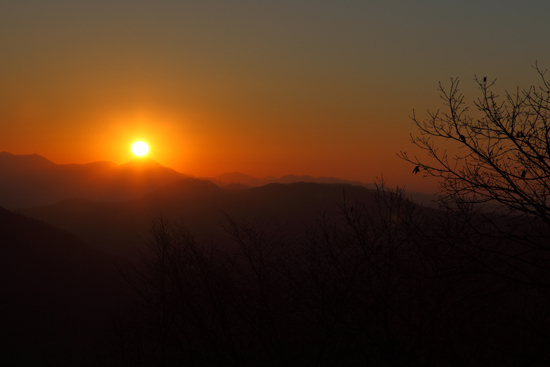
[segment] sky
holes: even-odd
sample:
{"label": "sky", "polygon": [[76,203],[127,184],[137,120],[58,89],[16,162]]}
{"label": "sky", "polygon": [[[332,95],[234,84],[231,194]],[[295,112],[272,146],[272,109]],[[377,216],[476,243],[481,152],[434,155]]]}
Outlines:
{"label": "sky", "polygon": [[131,144],[139,139],[149,143],[151,158],[182,173],[210,177],[236,171],[260,177],[291,174],[336,177],[370,183],[382,176],[390,186],[400,185],[415,191],[434,191],[436,182],[411,173],[413,167],[397,158],[399,150],[422,156],[411,144],[409,135],[417,133],[410,119],[413,109],[421,116],[442,107],[437,88],[440,81],[447,86],[451,77],[459,77],[467,102],[478,98],[474,75],[496,78],[501,91],[528,87],[539,82],[533,64],[550,69],[550,1],[479,0],[475,1],[398,0],[394,1],[298,0],[187,1],[19,0],[0,4],[0,150],[16,154],[39,154],[57,163],[86,163],[103,160],[123,163],[132,159]]}

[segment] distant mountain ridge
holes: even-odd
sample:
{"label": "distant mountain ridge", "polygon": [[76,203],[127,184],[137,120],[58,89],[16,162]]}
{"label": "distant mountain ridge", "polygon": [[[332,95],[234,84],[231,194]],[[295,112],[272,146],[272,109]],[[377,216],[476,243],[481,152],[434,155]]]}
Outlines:
{"label": "distant mountain ridge", "polygon": [[142,196],[165,185],[188,176],[163,166],[149,158],[137,158],[124,164],[118,165],[112,162],[103,161],[84,164],[56,164],[36,154],[26,155],[15,155],[5,152],[0,152],[0,205],[9,208],[18,208],[49,204],[62,200],[73,198],[78,198],[96,201],[115,201],[126,200]]}
{"label": "distant mountain ridge", "polygon": [[309,175],[303,175],[299,176],[290,174],[278,178],[271,176],[261,179],[248,175],[237,172],[227,173],[209,179],[218,185],[222,187],[235,184],[244,185],[254,187],[258,187],[273,183],[294,183],[299,182],[322,183],[340,183],[361,186],[371,189],[375,188],[375,184],[368,184],[358,181],[352,181],[331,177],[321,177],[315,178]]}
{"label": "distant mountain ridge", "polygon": [[[179,173],[149,158],[141,157],[120,165],[112,162],[102,161],[84,164],[57,164],[37,154],[23,155],[16,155],[6,152],[0,152],[0,206],[13,209],[28,208],[51,204],[68,199],[82,199],[97,202],[117,202],[140,198],[184,178],[195,177],[191,175]],[[375,189],[375,185],[356,181],[350,181],[333,177],[314,177],[307,175],[287,175],[279,178],[271,176],[261,179],[237,172],[221,174],[213,178],[209,177],[202,177],[229,192],[238,192],[271,184],[288,184],[300,182],[324,184],[345,184],[359,186],[370,189]],[[419,193],[410,193],[412,198],[419,202],[429,205],[432,196]]]}
{"label": "distant mountain ridge", "polygon": [[56,164],[41,156],[36,154],[24,155],[14,155],[10,153],[6,152],[0,152],[0,164],[3,169],[2,174],[6,173],[5,169],[12,172],[22,171],[32,169],[37,169],[35,170],[50,168],[56,165]]}
{"label": "distant mountain ridge", "polygon": [[[315,178],[309,175],[286,175],[279,178],[271,176],[261,179],[248,175],[237,172],[221,174],[213,178],[205,178],[213,182],[226,190],[236,192],[246,190],[255,187],[259,187],[274,183],[287,184],[300,182],[324,184],[344,184],[364,187],[370,189],[376,189],[375,183],[366,183],[358,181],[352,181],[331,177],[321,177]],[[436,195],[419,192],[407,192],[407,196],[418,203],[428,207],[437,208],[437,204],[434,202]]]}
{"label": "distant mountain ridge", "polygon": [[[180,179],[194,176],[179,173],[147,157],[137,158],[123,164],[104,161],[82,164],[57,164],[37,154],[17,155],[6,152],[0,152],[0,205],[9,208],[19,208],[40,206],[75,198],[97,201],[120,201],[138,198]],[[234,172],[220,175],[213,178],[207,177],[203,178],[229,190],[236,192],[273,183],[290,183],[301,182],[324,183],[342,183],[374,188],[374,184],[367,184],[357,181],[351,181],[330,177],[320,177],[288,175],[279,178],[271,176],[260,179],[242,173]]]}

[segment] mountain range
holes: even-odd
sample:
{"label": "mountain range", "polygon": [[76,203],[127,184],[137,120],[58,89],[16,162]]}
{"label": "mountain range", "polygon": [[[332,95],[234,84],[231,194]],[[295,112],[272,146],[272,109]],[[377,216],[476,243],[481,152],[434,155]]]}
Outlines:
{"label": "mountain range", "polygon": [[[385,190],[374,190],[367,184],[336,179],[293,175],[260,179],[236,172],[211,178],[190,177],[149,159],[137,159],[121,165],[109,162],[59,165],[37,155],[19,156],[0,152],[0,366],[229,365],[227,355],[237,356],[233,365],[292,365],[295,360],[324,365],[420,364],[435,356],[433,365],[450,365],[467,352],[461,364],[492,365],[496,357],[504,365],[513,355],[512,365],[548,365],[546,335],[548,299],[537,279],[547,279],[541,251],[535,255],[520,246],[515,256],[515,242],[494,236],[494,229],[508,223],[493,220],[488,237],[484,232],[487,215],[478,216],[423,207]],[[412,198],[428,199],[430,195],[415,193]],[[491,341],[480,352],[479,340]],[[403,361],[393,358],[401,353],[407,356]],[[481,224],[464,222],[484,218]],[[527,267],[515,266],[526,259]],[[515,220],[513,231],[522,228]]]}
{"label": "mountain range", "polygon": [[[106,202],[136,199],[168,184],[187,177],[195,177],[188,174],[183,174],[164,166],[149,158],[136,158],[124,164],[119,165],[112,162],[101,161],[85,164],[57,164],[37,154],[25,155],[16,155],[6,152],[0,152],[0,206],[8,208],[22,208],[50,204],[63,200],[76,198]],[[373,189],[375,185],[354,181],[349,181],[331,177],[314,178],[306,175],[302,176],[289,175],[278,178],[272,176],[261,179],[235,172],[212,177],[201,177],[231,191],[241,191],[251,187],[257,187],[272,183],[312,182],[317,183],[343,183],[362,186]]]}
{"label": "mountain range", "polygon": [[15,155],[4,152],[0,154],[0,300],[0,308],[3,318],[0,323],[0,362],[13,360],[18,365],[83,365],[96,347],[100,348],[112,308],[121,293],[126,291],[118,269],[124,269],[146,253],[153,221],[163,218],[185,227],[200,240],[231,248],[232,243],[227,230],[232,221],[260,228],[263,234],[277,233],[300,242],[298,235],[318,226],[321,220],[346,223],[342,213],[343,205],[368,205],[373,199],[373,185],[333,178],[289,175],[280,178],[270,177],[260,179],[239,173],[226,174],[211,178],[199,178],[177,172],[150,159],[136,159],[121,165],[110,162],[97,162],[86,164],[56,164],[38,155]]}
{"label": "mountain range", "polygon": [[235,185],[238,184],[253,187],[263,186],[272,183],[291,183],[300,182],[323,183],[342,183],[367,187],[371,189],[375,188],[375,184],[368,184],[358,181],[350,181],[332,177],[321,177],[317,178],[307,175],[303,175],[299,176],[295,175],[288,175],[278,178],[271,176],[261,179],[248,175],[237,172],[227,173],[208,179],[221,186]]}
{"label": "mountain range", "polygon": [[15,155],[5,152],[0,152],[0,205],[9,208],[25,207],[48,204],[61,200],[72,198],[82,198],[97,201],[111,201],[122,200],[140,197],[144,194],[176,180],[187,176],[165,167],[150,159],[136,159],[121,165],[104,161],[85,164],[56,164],[36,154],[28,155]]}
{"label": "mountain range", "polygon": [[[345,197],[349,202],[370,200],[374,185],[328,177],[314,178],[310,176],[288,175],[280,178],[268,177],[261,179],[240,173],[230,173],[210,178],[195,178],[163,166],[151,159],[138,158],[120,165],[110,162],[98,162],[86,164],[56,164],[38,155],[15,155],[4,152],[0,154],[0,206],[7,207],[75,234],[95,248],[107,253],[125,257],[135,254],[140,245],[138,238],[146,238],[153,219],[162,215],[172,220],[180,221],[193,230],[210,237],[223,235],[221,224],[230,216],[247,221],[258,220],[291,223],[294,227],[313,223],[323,211],[335,214]],[[417,193],[416,197],[426,202],[431,196]]]}
{"label": "mountain range", "polygon": [[271,184],[237,192],[218,187],[210,181],[191,178],[186,178],[169,184],[138,199],[115,202],[96,202],[80,199],[68,199],[53,204],[18,210],[23,214],[43,221],[76,234],[96,249],[119,256],[131,257],[144,248],[142,239],[146,239],[153,220],[162,216],[167,219],[183,224],[203,238],[218,238],[225,235],[223,225],[228,217],[247,222],[271,223],[277,226],[287,226],[287,230],[293,231],[314,223],[324,211],[335,217],[344,198],[350,202],[370,200],[373,191],[363,187],[344,184],[321,184],[300,182],[289,184]]}
{"label": "mountain range", "polygon": [[324,210],[334,219],[344,198],[350,202],[356,200],[369,201],[373,190],[345,183],[293,182],[298,181],[331,181],[325,178],[315,179],[309,176],[286,176],[279,179],[270,177],[263,180],[237,173],[205,179],[194,178],[165,167],[150,159],[136,159],[120,166],[109,161],[86,164],[56,164],[38,155],[16,155],[0,152],[0,276],[0,310],[3,316],[0,326],[0,360],[22,365],[56,364],[79,365],[100,345],[113,304],[124,287],[114,264],[125,264],[125,259],[134,259],[145,252],[152,221],[161,216],[184,225],[201,239],[216,241],[228,237],[223,227],[230,217],[242,222],[282,228],[289,233],[295,233],[314,223]]}

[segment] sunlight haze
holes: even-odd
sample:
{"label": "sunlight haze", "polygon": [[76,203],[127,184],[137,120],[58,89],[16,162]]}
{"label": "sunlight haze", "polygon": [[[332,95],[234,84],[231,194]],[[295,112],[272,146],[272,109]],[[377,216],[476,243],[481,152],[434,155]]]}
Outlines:
{"label": "sunlight haze", "polygon": [[158,0],[9,0],[0,2],[0,366],[233,366],[237,367],[276,366],[356,367],[375,366],[550,366],[550,72],[550,0],[367,0]]}
{"label": "sunlight haze", "polygon": [[421,190],[427,183],[419,176],[411,176],[411,167],[395,156],[401,149],[414,153],[408,135],[414,131],[408,115],[439,108],[437,82],[447,83],[450,77],[460,77],[468,103],[477,98],[473,75],[487,75],[498,79],[498,89],[524,87],[537,82],[537,76],[531,67],[537,60],[544,69],[550,67],[550,52],[547,45],[549,1],[487,1],[454,3],[435,1],[395,1],[389,2],[331,1],[229,2],[217,1],[186,2],[106,1],[89,2],[35,1],[5,2],[0,9],[2,60],[0,102],[0,150],[18,154],[38,153],[57,163],[84,163],[104,160],[122,163],[133,158],[121,143],[139,134],[147,137],[157,149],[148,156],[183,173],[207,177],[237,171],[260,177],[290,174],[338,177],[370,183],[382,174],[392,184]]}

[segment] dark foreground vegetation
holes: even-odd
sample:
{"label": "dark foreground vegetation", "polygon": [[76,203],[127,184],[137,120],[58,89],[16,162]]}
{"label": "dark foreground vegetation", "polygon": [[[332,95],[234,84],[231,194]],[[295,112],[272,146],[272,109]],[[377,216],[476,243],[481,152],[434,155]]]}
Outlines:
{"label": "dark foreground vegetation", "polygon": [[110,351],[116,365],[143,366],[475,366],[502,365],[540,366],[550,364],[550,305],[548,253],[545,249],[526,251],[526,247],[513,238],[500,236],[493,225],[500,223],[496,217],[475,211],[468,205],[439,210],[427,210],[405,199],[402,191],[392,193],[380,186],[368,206],[359,202],[342,202],[340,217],[329,219],[320,216],[318,223],[299,236],[269,223],[239,222],[228,217],[225,224],[229,239],[222,243],[200,242],[183,226],[159,218],[151,229],[150,254],[124,276],[133,287],[125,303],[119,307],[115,323],[115,338]]}
{"label": "dark foreground vegetation", "polygon": [[[472,113],[458,88],[458,80],[452,78],[449,90],[440,85],[444,108],[423,121],[412,114],[420,136],[412,136],[412,142],[428,156],[417,158],[402,152],[401,157],[415,165],[413,172],[440,178],[440,210],[426,210],[406,200],[402,191],[388,192],[382,185],[373,195],[373,200],[342,202],[340,218],[322,217],[302,235],[258,221],[244,222],[227,217],[226,226],[231,242],[200,242],[182,226],[159,219],[152,229],[151,254],[126,275],[134,290],[132,298],[120,310],[116,324],[118,342],[113,350],[122,365],[188,366],[545,366],[550,365],[550,87],[545,71],[535,67],[541,78],[541,86],[506,94],[503,100],[493,91],[495,81],[476,77],[481,94]],[[446,150],[459,152],[454,156]]]}
{"label": "dark foreground vegetation", "polygon": [[[94,246],[127,256],[125,261],[117,261],[118,275],[113,274],[113,262],[69,233],[0,208],[0,327],[0,364],[28,366],[93,365],[104,366],[549,366],[550,362],[550,88],[544,72],[537,68],[543,84],[500,100],[485,77],[477,81],[483,96],[475,103],[478,115],[470,115],[456,80],[451,81],[451,89],[440,88],[447,112],[433,112],[426,121],[412,117],[421,134],[412,141],[428,154],[422,159],[401,153],[402,158],[414,164],[414,172],[440,178],[439,209],[424,208],[408,200],[403,190],[390,191],[382,184],[372,191],[349,185],[273,184],[253,189],[241,187],[230,192],[199,180],[174,181],[138,199],[117,203],[93,203],[76,199],[22,212],[76,233]],[[135,248],[127,236],[140,233],[151,213],[164,212],[154,221],[142,255],[137,261],[126,252]],[[452,158],[446,150],[438,149],[437,142],[454,143],[458,154]],[[228,213],[222,221],[223,231],[214,229],[220,212]],[[335,209],[336,194],[346,194]],[[121,241],[123,251],[114,248]]]}
{"label": "dark foreground vegetation", "polygon": [[401,189],[394,193],[381,186],[366,199],[340,199],[339,214],[332,210],[318,213],[316,222],[301,227],[277,220],[257,220],[227,216],[222,223],[227,234],[208,241],[185,228],[185,224],[162,216],[154,222],[140,261],[117,260],[118,272],[109,258],[87,247],[76,236],[18,214],[0,210],[2,297],[1,360],[5,366],[281,366],[478,366],[497,365],[546,366],[550,361],[550,281],[546,223],[535,218],[522,216],[501,216],[477,210],[471,203],[458,203],[437,210],[425,208],[408,200]]}

